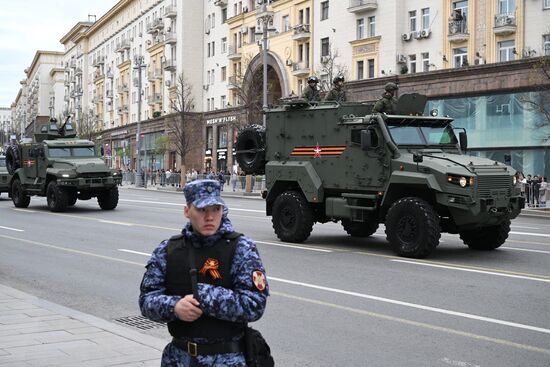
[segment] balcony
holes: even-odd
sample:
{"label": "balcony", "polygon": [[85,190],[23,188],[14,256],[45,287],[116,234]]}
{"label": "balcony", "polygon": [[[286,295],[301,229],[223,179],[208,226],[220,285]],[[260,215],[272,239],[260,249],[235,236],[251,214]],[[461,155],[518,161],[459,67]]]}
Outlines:
{"label": "balcony", "polygon": [[121,106],[123,107],[118,107],[117,110],[117,114],[121,115],[124,114],[128,113],[128,106]]}
{"label": "balcony", "polygon": [[295,76],[301,76],[308,75],[310,74],[310,70],[309,63],[305,62],[300,62],[292,65],[292,74]]}
{"label": "balcony", "polygon": [[94,72],[94,82],[96,82],[104,78],[105,76],[101,70],[97,70],[99,71]]}
{"label": "balcony", "polygon": [[106,76],[108,77],[106,78],[113,79],[113,75],[112,71],[107,71]]}
{"label": "balcony", "polygon": [[106,93],[106,97],[110,99],[111,99],[115,96],[114,95],[112,90],[107,90]]}
{"label": "balcony", "polygon": [[466,41],[470,38],[469,37],[467,26],[467,23],[464,19],[459,21],[449,21],[448,34],[448,41],[452,43],[456,43]]}
{"label": "balcony", "polygon": [[164,66],[164,70],[171,71],[175,71],[176,69],[176,60],[166,60],[164,63],[163,68]]}
{"label": "balcony", "polygon": [[70,81],[68,80],[64,80],[64,86],[68,86],[66,87],[70,86]]}
{"label": "balcony", "polygon": [[163,75],[162,70],[159,68],[155,68],[157,69],[149,70],[148,75],[148,79],[149,81],[153,81],[158,79],[162,79]]}
{"label": "balcony", "polygon": [[237,89],[239,88],[239,84],[237,81],[237,77],[235,76],[229,76],[228,79],[227,85],[228,89]]}
{"label": "balcony", "polygon": [[167,32],[165,35],[165,43],[168,44],[175,44],[177,41],[176,33],[174,32]]}
{"label": "balcony", "polygon": [[115,51],[118,52],[124,52],[125,50],[129,50],[131,46],[129,40],[124,39],[118,43],[117,44]]}
{"label": "balcony", "polygon": [[164,24],[163,19],[159,17],[160,18],[156,18],[151,22],[147,24],[147,33],[151,34],[154,33],[155,33],[164,28]]}
{"label": "balcony", "polygon": [[128,92],[129,89],[127,84],[121,84],[117,86],[117,93],[119,94],[123,94],[127,92]]}
{"label": "balcony", "polygon": [[493,28],[495,35],[507,35],[515,33],[517,28],[516,21],[516,17],[514,13],[504,13],[495,15],[495,24]]}
{"label": "balcony", "polygon": [[76,68],[76,60],[71,60],[69,64],[70,68]]}
{"label": "balcony", "polygon": [[66,102],[69,102],[70,98],[69,95],[65,95],[64,97],[64,101]]}
{"label": "balcony", "polygon": [[226,0],[215,0],[214,3],[215,6],[226,7],[228,3],[228,1]]}
{"label": "balcony", "polygon": [[311,36],[310,28],[310,24],[302,24],[295,26],[293,29],[293,34],[292,39],[296,41],[300,41],[309,39]]}
{"label": "balcony", "polygon": [[93,60],[93,62],[92,66],[94,67],[98,67],[104,64],[105,62],[105,58],[104,56],[100,56]]}
{"label": "balcony", "polygon": [[240,49],[236,48],[237,47],[230,45],[232,46],[228,46],[228,50],[227,55],[228,59],[233,60],[239,59],[241,58],[241,54]]}
{"label": "balcony", "polygon": [[177,15],[177,9],[175,5],[170,5],[165,8],[165,16],[169,18],[175,18]]}
{"label": "balcony", "polygon": [[360,13],[369,11],[376,10],[378,6],[378,4],[377,0],[349,0],[349,6],[347,10],[351,13]]}
{"label": "balcony", "polygon": [[73,75],[78,76],[82,75],[82,69],[80,68],[76,68],[75,70],[75,74]]}

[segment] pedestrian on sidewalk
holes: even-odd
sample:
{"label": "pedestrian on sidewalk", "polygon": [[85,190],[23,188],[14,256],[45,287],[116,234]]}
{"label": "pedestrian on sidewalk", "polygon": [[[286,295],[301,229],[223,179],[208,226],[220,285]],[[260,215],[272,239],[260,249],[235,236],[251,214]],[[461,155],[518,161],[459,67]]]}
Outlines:
{"label": "pedestrian on sidewalk", "polygon": [[255,244],[251,239],[235,231],[228,217],[228,208],[220,195],[220,183],[216,180],[197,180],[187,184],[184,189],[186,201],[184,212],[189,221],[180,234],[160,243],[148,261],[140,289],[139,303],[142,314],[151,320],[167,322],[169,331],[173,338],[163,351],[161,366],[223,366],[246,367],[243,346],[243,335],[247,323],[259,319],[263,314],[269,292],[264,267]]}

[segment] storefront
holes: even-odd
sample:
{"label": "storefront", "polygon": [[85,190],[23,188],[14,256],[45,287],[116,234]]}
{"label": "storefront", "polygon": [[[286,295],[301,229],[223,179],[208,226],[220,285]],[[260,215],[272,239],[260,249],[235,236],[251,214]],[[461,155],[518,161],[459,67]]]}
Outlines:
{"label": "storefront", "polygon": [[205,172],[215,171],[216,172],[227,172],[234,162],[234,146],[235,138],[237,134],[238,128],[244,124],[242,120],[242,110],[238,108],[231,108],[233,109],[222,111],[216,111],[209,113],[206,117],[205,129],[204,133],[205,149],[204,168]]}

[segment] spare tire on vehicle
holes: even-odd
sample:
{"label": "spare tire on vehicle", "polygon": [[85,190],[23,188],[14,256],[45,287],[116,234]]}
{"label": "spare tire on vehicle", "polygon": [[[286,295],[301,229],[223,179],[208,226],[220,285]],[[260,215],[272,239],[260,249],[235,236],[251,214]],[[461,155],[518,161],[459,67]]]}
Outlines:
{"label": "spare tire on vehicle", "polygon": [[240,167],[245,174],[263,174],[265,170],[265,163],[266,165],[265,154],[266,143],[265,136],[265,127],[258,125],[250,125],[241,131],[237,137],[235,151],[236,149],[236,159]]}
{"label": "spare tire on vehicle", "polygon": [[6,167],[10,175],[13,175],[17,169],[21,167],[21,163],[19,153],[19,146],[17,145],[9,145],[6,151]]}

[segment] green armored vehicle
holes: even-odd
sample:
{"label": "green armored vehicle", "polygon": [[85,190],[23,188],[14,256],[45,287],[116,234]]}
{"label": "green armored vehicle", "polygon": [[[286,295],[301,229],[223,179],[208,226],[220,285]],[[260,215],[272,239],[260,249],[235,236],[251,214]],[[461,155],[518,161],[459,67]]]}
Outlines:
{"label": "green armored vehicle", "polygon": [[3,192],[7,192],[9,191],[9,187],[8,183],[9,183],[11,177],[8,172],[6,167],[5,156],[1,155],[0,156],[0,194]]}
{"label": "green armored vehicle", "polygon": [[101,209],[111,210],[117,207],[119,195],[117,186],[122,179],[115,171],[108,168],[100,158],[96,156],[94,143],[90,141],[76,138],[76,133],[68,119],[60,128],[53,118],[49,125],[42,127],[40,134],[35,134],[35,142],[22,143],[8,147],[6,154],[6,164],[9,173],[13,175],[9,183],[9,193],[15,206],[19,208],[25,208],[29,206],[31,196],[45,196],[50,210],[54,212],[62,212],[75,204],[77,200],[88,200],[95,196]]}
{"label": "green armored vehicle", "polygon": [[349,236],[368,237],[376,231],[380,222],[385,224],[387,240],[395,253],[402,256],[420,258],[428,256],[439,243],[441,232],[458,233],[465,244],[474,249],[491,250],[500,247],[509,235],[511,219],[517,217],[525,203],[516,184],[515,171],[510,167],[492,160],[464,155],[467,145],[467,136],[464,129],[454,129],[450,117],[422,116],[427,97],[416,94],[402,96],[399,100],[396,115],[372,113],[372,105],[355,103],[340,104],[330,103],[309,104],[302,100],[291,100],[267,111],[266,128],[255,125],[243,129],[237,139],[236,150],[238,165],[248,174],[265,174],[267,190],[264,194],[267,215],[271,215],[274,231],[281,241],[300,243],[308,238],[315,222],[340,221]]}

